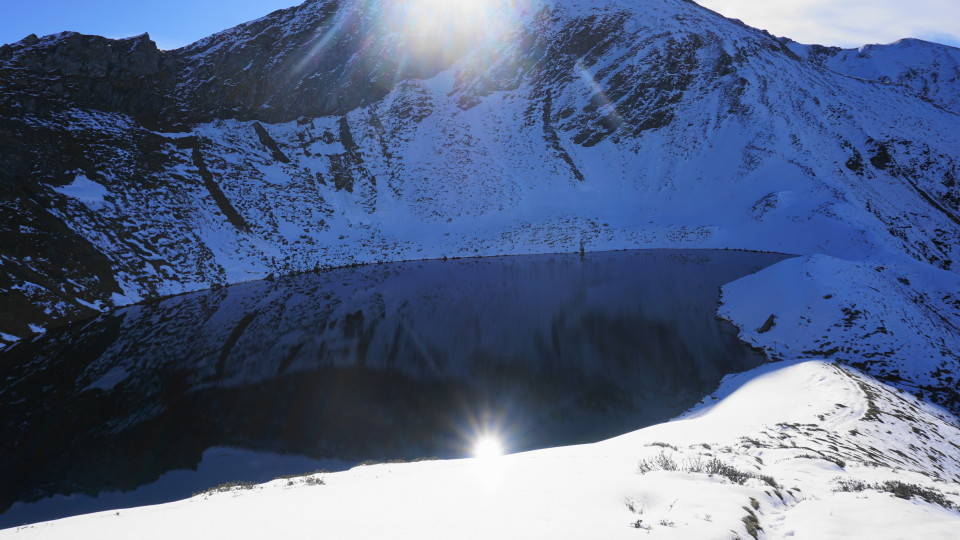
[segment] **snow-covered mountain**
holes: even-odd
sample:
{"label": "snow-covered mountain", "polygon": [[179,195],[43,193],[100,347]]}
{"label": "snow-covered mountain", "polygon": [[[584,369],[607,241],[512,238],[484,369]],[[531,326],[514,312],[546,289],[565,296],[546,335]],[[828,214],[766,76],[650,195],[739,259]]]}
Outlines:
{"label": "snow-covered mountain", "polygon": [[[0,46],[0,332],[6,343],[105,309],[146,299],[313,268],[392,260],[647,247],[738,248],[823,256],[860,270],[820,275],[845,291],[858,291],[858,272],[898,266],[927,277],[879,294],[871,312],[887,313],[879,303],[929,306],[918,315],[951,329],[960,326],[954,289],[923,289],[920,283],[956,281],[954,263],[960,256],[960,134],[956,104],[957,49],[911,41],[855,53],[794,45],[682,0],[511,2],[496,6],[498,23],[469,29],[467,23],[412,25],[402,4],[361,0],[310,0],[173,51],[159,51],[147,35],[119,41],[67,33]],[[934,384],[950,393],[960,360],[947,341],[924,335],[913,357],[892,361],[903,384]],[[809,298],[785,296],[759,310],[801,313]],[[865,311],[860,304],[841,306],[817,324],[848,329],[846,310]],[[880,353],[846,344],[859,363]],[[884,324],[896,343],[919,339]],[[797,345],[798,353],[830,351],[832,347]]]}
{"label": "snow-covered mountain", "polygon": [[[414,24],[408,3],[367,0],[310,0],[173,51],[160,51],[147,35],[118,41],[66,32],[0,47],[0,339],[7,344],[103,310],[168,295],[310,269],[377,261],[654,247],[751,249],[800,254],[724,286],[719,315],[739,327],[741,338],[779,362],[728,378],[712,397],[680,419],[597,444],[519,454],[491,464],[469,460],[364,467],[312,481],[290,480],[143,510],[116,512],[8,532],[18,535],[128,537],[131,529],[158,536],[194,536],[203,528],[219,534],[446,537],[633,537],[645,530],[666,537],[948,538],[957,530],[958,430],[955,414],[960,411],[960,276],[955,265],[960,255],[960,54],[957,49],[915,40],[851,50],[802,45],[742,25],[684,0],[524,0],[489,4],[491,17],[454,18],[444,2],[429,2],[443,17]],[[271,331],[242,316],[201,334],[191,345],[229,351],[235,343],[286,348],[265,338]],[[78,364],[77,391],[50,395],[97,399],[91,392],[138,369],[137,359],[117,350],[119,371]],[[53,341],[14,345],[7,357],[27,360],[1,367],[11,381],[63,375],[38,365]],[[246,306],[273,289],[267,284],[254,284],[222,294]],[[307,320],[290,309],[290,326]],[[91,331],[117,323],[106,316]]]}
{"label": "snow-covered mountain", "polygon": [[960,113],[960,49],[916,39],[909,38],[885,45],[867,45],[857,49],[803,45],[787,40],[782,40],[791,50],[803,58],[839,73],[853,77],[906,87],[927,100],[955,113]]}

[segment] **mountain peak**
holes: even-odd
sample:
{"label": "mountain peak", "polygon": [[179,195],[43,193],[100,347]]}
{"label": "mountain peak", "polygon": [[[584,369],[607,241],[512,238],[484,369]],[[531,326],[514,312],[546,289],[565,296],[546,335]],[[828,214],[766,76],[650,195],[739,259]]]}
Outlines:
{"label": "mountain peak", "polygon": [[960,49],[948,45],[912,38],[905,38],[889,44],[871,44],[852,49],[803,45],[787,40],[783,41],[794,53],[814,63],[844,75],[899,86],[914,92],[923,99],[960,115]]}

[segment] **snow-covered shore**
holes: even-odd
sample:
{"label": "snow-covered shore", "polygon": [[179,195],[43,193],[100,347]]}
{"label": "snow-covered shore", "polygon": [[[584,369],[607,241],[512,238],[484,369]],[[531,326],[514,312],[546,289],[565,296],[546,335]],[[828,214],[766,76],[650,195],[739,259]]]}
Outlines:
{"label": "snow-covered shore", "polygon": [[[728,378],[714,395],[677,420],[594,444],[537,451],[484,460],[475,459],[361,466],[346,472],[275,481],[256,487],[209,494],[170,504],[87,515],[0,532],[2,538],[302,538],[631,538],[648,535],[665,538],[748,538],[753,534],[766,538],[951,538],[960,528],[960,512],[941,506],[960,505],[960,427],[950,415],[849,368],[817,360],[775,363]],[[921,495],[908,500],[892,495],[898,488],[888,480],[920,487]],[[688,470],[719,470],[713,475]]]}
{"label": "snow-covered shore", "polygon": [[863,369],[897,387],[944,406],[957,413],[960,409],[957,375],[960,367],[960,275],[917,262],[888,258],[860,261],[850,261],[824,255],[816,255],[784,261],[724,287],[720,315],[741,328],[740,337],[774,358],[793,359],[830,359]]}

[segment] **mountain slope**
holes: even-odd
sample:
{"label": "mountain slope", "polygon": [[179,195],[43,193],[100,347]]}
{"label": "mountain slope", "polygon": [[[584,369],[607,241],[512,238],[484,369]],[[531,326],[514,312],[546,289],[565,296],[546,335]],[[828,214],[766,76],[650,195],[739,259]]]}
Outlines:
{"label": "mountain slope", "polygon": [[888,45],[867,45],[858,49],[802,45],[788,40],[781,40],[796,54],[817,64],[842,74],[854,77],[907,87],[925,99],[955,113],[960,113],[960,49],[949,46],[916,39],[904,39]]}
{"label": "mountain slope", "polygon": [[[757,249],[895,264],[916,261],[951,272],[960,255],[957,115],[948,110],[950,85],[926,97],[948,104],[940,107],[900,87],[851,77],[831,63],[801,59],[795,46],[681,0],[609,1],[567,0],[553,4],[497,7],[497,23],[479,31],[467,22],[416,26],[392,3],[311,0],[174,51],[158,51],[147,36],[117,41],[71,33],[32,39],[0,49],[0,204],[4,206],[0,226],[0,337],[9,342],[72,319],[146,299],[313,268],[391,260],[650,247],[695,247]],[[906,288],[902,301],[924,290]]]}

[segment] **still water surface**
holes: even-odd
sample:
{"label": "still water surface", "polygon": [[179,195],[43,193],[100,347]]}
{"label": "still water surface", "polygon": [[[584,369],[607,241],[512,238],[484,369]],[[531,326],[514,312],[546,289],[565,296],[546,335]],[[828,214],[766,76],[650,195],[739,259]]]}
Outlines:
{"label": "still water surface", "polygon": [[478,432],[497,431],[511,452],[601,440],[669,419],[702,399],[727,374],[753,368],[765,360],[737,340],[735,328],[714,317],[721,285],[785,259],[783,255],[716,251],[634,251],[575,255],[550,255],[386,264],[249,283],[128,308],[0,352],[0,528],[90,512],[177,500],[225,481],[261,481],[316,469],[343,470],[365,460],[464,457]]}

